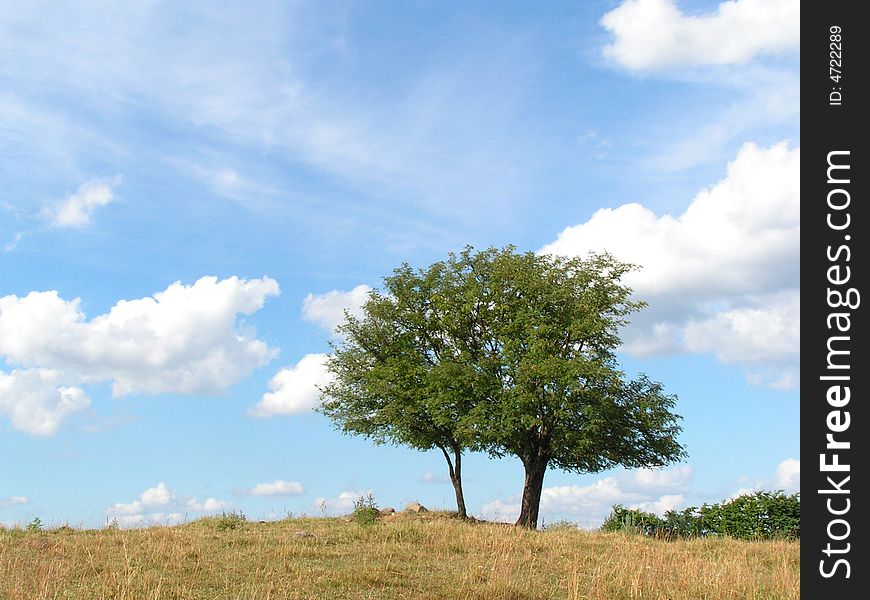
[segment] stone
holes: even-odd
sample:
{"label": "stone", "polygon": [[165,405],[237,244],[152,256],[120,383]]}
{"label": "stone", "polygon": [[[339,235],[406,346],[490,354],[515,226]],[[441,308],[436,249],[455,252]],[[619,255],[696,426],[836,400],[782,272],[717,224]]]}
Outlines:
{"label": "stone", "polygon": [[428,512],[427,508],[419,503],[414,502],[409,504],[405,507],[404,512],[421,513]]}
{"label": "stone", "polygon": [[396,512],[394,508],[390,507],[386,507],[379,510],[380,514],[383,516],[394,514]]}

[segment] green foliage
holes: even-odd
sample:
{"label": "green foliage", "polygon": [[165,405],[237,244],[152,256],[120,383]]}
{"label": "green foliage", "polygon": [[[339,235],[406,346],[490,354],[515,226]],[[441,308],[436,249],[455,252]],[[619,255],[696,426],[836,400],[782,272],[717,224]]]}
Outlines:
{"label": "green foliage", "polygon": [[669,539],[716,535],[726,536],[738,539],[773,539],[777,538],[800,539],[800,493],[787,495],[780,491],[770,492],[760,491],[750,495],[744,495],[725,502],[699,507],[690,507],[682,511],[669,511],[663,519],[654,514],[615,505],[610,515],[601,528],[605,531],[619,531],[644,534]]}
{"label": "green foliage", "polygon": [[650,535],[657,530],[664,526],[664,520],[653,513],[644,512],[637,509],[628,509],[619,504],[612,506],[611,513],[608,518],[602,525],[601,529],[606,532],[613,532],[618,531],[628,533],[643,534]]}
{"label": "green foliage", "polygon": [[26,527],[26,531],[31,532],[40,532],[43,528],[43,524],[41,519],[37,515],[33,520],[28,523]]}
{"label": "green foliage", "polygon": [[365,526],[372,525],[378,522],[380,516],[380,512],[372,494],[368,494],[365,496],[360,496],[354,503],[354,510],[352,514],[352,518],[357,524]]}
{"label": "green foliage", "polygon": [[785,495],[782,491],[768,492],[761,491],[751,495],[742,495],[726,503],[700,507],[699,514],[705,528],[711,532],[742,539],[767,539],[777,537],[800,539],[800,494]]}
{"label": "green foliage", "polygon": [[215,527],[219,531],[227,531],[242,528],[247,522],[246,516],[240,511],[234,511],[230,512],[224,512],[217,516],[208,518],[204,520]]}

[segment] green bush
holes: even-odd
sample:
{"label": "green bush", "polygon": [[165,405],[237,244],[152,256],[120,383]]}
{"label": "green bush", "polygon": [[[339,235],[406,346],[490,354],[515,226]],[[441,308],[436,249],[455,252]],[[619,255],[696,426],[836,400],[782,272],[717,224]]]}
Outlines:
{"label": "green bush", "polygon": [[372,494],[364,496],[360,496],[354,503],[354,510],[352,516],[353,520],[358,524],[363,525],[373,525],[380,519],[380,512]]}
{"label": "green bush", "polygon": [[605,531],[621,531],[648,535],[666,539],[685,538],[712,535],[723,535],[739,539],[772,539],[777,538],[800,539],[800,493],[786,495],[781,491],[769,492],[761,491],[754,494],[740,496],[729,501],[700,507],[690,507],[682,511],[668,511],[663,519],[654,514],[615,505],[610,515],[601,528]]}
{"label": "green bush", "polygon": [[234,511],[232,512],[224,512],[220,515],[213,518],[215,528],[220,531],[234,530],[243,527],[247,522],[247,517],[240,511]]}
{"label": "green bush", "polygon": [[26,527],[27,532],[38,532],[43,530],[43,524],[40,518],[37,515]]}
{"label": "green bush", "polygon": [[612,507],[611,513],[607,520],[602,524],[601,529],[607,532],[621,531],[624,532],[651,535],[660,528],[664,526],[665,521],[653,513],[644,512],[636,509],[628,509],[618,504]]}
{"label": "green bush", "polygon": [[786,495],[782,491],[768,492],[761,491],[751,495],[739,496],[726,503],[702,506],[698,513],[705,529],[709,532],[741,539],[766,539],[777,538],[800,539],[800,501],[799,494]]}

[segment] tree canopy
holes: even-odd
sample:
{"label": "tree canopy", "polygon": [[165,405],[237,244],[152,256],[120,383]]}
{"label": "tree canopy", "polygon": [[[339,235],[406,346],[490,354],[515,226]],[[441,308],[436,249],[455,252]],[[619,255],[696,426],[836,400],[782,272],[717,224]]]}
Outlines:
{"label": "tree canopy", "polygon": [[620,343],[619,330],[628,315],[644,305],[631,299],[631,290],[619,280],[633,267],[603,253],[583,259],[519,253],[512,247],[476,252],[470,248],[417,272],[405,263],[385,280],[385,294],[372,293],[359,320],[349,316],[340,330],[344,337],[328,363],[335,381],[323,389],[323,410],[343,431],[422,449],[440,448],[447,460],[461,515],[465,513],[459,468],[463,450],[481,450],[497,457],[513,455],[523,461],[525,478],[518,526],[536,527],[544,475],[549,466],[573,472],[596,472],[618,465],[629,467],[662,466],[685,456],[677,439],[679,417],[671,412],[676,398],[664,393],[662,385],[643,376],[631,380],[619,369],[614,352]]}

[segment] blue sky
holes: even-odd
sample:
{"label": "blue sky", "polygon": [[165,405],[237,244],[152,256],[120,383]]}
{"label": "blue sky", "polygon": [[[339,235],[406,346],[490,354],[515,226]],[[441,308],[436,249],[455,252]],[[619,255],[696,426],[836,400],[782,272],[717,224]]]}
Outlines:
{"label": "blue sky", "polygon": [[[400,263],[425,266],[468,244],[576,255],[603,249],[645,268],[628,281],[650,306],[624,331],[620,359],[629,373],[645,372],[678,395],[689,459],[662,470],[546,475],[543,520],[568,519],[595,527],[615,502],[657,511],[718,500],[752,489],[799,490],[799,247],[799,2],[629,0],[574,3],[297,2],[197,3],[141,2],[13,3],[0,7],[0,456],[0,522],[83,525],[172,523],[224,510],[241,510],[253,518],[346,513],[356,495],[371,491],[382,506],[414,501],[448,509],[454,501],[442,457],[342,436],[312,410],[335,323]],[[519,461],[472,455],[464,466],[469,512],[489,518],[515,518],[523,480]]]}

